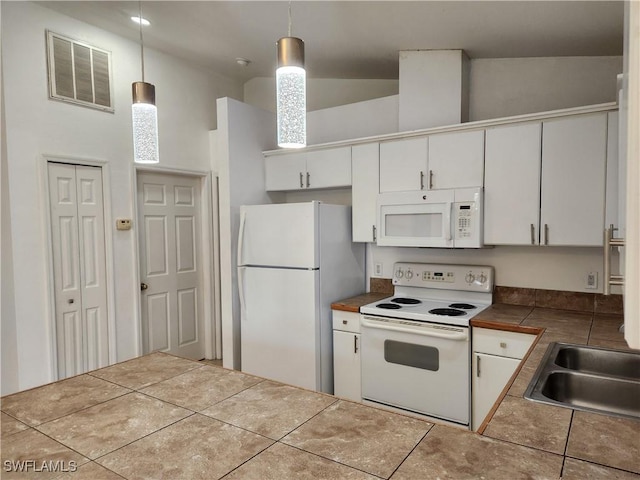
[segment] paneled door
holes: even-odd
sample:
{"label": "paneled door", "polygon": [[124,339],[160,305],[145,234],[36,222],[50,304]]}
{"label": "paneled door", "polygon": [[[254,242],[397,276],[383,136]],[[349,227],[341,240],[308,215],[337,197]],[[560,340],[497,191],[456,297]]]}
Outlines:
{"label": "paneled door", "polygon": [[58,377],[64,378],[108,365],[108,329],[104,211],[101,168],[49,162],[48,167],[54,273],[55,313]]}
{"label": "paneled door", "polygon": [[162,351],[185,357],[196,359],[204,359],[204,327],[202,275],[200,200],[201,191],[199,178],[187,176],[138,172],[137,178],[139,254],[140,264],[143,352]]}

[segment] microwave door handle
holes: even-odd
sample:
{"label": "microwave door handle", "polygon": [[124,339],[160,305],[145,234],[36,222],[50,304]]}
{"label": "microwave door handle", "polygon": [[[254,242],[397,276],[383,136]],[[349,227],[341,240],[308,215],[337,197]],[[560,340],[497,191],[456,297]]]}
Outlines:
{"label": "microwave door handle", "polygon": [[447,243],[451,242],[452,238],[452,233],[451,212],[453,204],[449,202],[448,201],[445,211],[445,219],[444,224],[445,222],[446,228],[445,239]]}

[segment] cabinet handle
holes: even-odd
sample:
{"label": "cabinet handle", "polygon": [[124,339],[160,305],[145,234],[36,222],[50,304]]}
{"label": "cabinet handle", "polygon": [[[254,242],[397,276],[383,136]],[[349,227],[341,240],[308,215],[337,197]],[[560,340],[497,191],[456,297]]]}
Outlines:
{"label": "cabinet handle", "polygon": [[624,277],[621,275],[611,275],[611,247],[621,247],[625,245],[625,240],[622,238],[613,238],[614,232],[618,228],[614,228],[612,223],[609,228],[604,229],[604,267],[603,275],[604,279],[603,292],[604,295],[610,295],[610,289],[611,285],[624,285]]}
{"label": "cabinet handle", "polygon": [[377,230],[375,225],[372,225],[373,241],[376,242],[377,240]]}
{"label": "cabinet handle", "polygon": [[478,356],[476,358],[477,369],[476,376],[479,377],[480,377],[480,362],[481,358],[482,357]]}
{"label": "cabinet handle", "polygon": [[310,174],[308,171],[306,174],[306,185],[308,189],[310,186]]}
{"label": "cabinet handle", "polygon": [[505,342],[500,342],[500,344],[499,344],[501,348],[507,348],[507,343]]}
{"label": "cabinet handle", "polygon": [[420,171],[420,189],[423,190],[424,188],[424,172],[422,171]]}
{"label": "cabinet handle", "polygon": [[429,170],[429,190],[433,189],[433,171],[431,170]]}
{"label": "cabinet handle", "polygon": [[300,188],[304,188],[303,179],[303,174],[301,171],[299,174],[300,184]]}
{"label": "cabinet handle", "polygon": [[347,325],[348,321],[346,320],[342,320],[343,325]]}
{"label": "cabinet handle", "polygon": [[535,227],[533,223],[531,225],[530,223],[531,239],[531,244],[534,245],[535,245]]}
{"label": "cabinet handle", "polygon": [[358,336],[356,335],[354,335],[354,353],[358,353]]}
{"label": "cabinet handle", "polygon": [[545,224],[544,227],[544,238],[545,236],[544,244],[547,245],[548,245],[549,239],[549,229],[548,224]]}

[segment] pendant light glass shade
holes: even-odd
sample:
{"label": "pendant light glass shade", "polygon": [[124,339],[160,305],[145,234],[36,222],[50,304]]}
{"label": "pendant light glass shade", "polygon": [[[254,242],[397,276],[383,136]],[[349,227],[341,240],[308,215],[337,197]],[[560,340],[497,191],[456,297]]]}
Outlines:
{"label": "pendant light glass shade", "polygon": [[150,164],[159,162],[157,111],[155,104],[155,86],[149,83],[143,82],[134,82],[132,85],[132,94],[133,98],[132,109],[133,138],[134,148],[134,159],[135,163],[139,163]]}
{"label": "pendant light glass shade", "polygon": [[306,73],[304,69],[304,43],[301,39],[294,37],[284,37],[277,42],[278,64],[276,75],[277,123],[277,134],[278,146],[285,148],[301,148],[306,146]]}
{"label": "pendant light glass shade", "polygon": [[[158,131],[157,110],[155,103],[155,86],[144,81],[144,48],[142,30],[142,20],[139,24],[140,34],[141,65],[142,81],[132,83],[132,122],[134,154],[134,163],[149,164],[159,163]],[[142,19],[141,1],[139,1],[139,14],[138,18]]]}

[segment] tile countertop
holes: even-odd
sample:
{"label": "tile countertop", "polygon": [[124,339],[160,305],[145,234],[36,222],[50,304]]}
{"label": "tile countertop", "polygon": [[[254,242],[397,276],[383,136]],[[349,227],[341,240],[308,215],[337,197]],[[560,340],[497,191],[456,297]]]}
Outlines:
{"label": "tile countertop", "polygon": [[156,353],[1,398],[2,452],[1,478],[112,479],[141,479],[146,478],[251,480],[286,479],[458,479],[640,479],[640,423],[528,402],[521,395],[548,342],[558,339],[600,344],[619,341],[619,317],[586,315],[546,309],[494,305],[478,320],[507,328],[545,328],[482,435],[259,378],[254,376],[161,353]]}
{"label": "tile countertop", "polygon": [[[550,343],[556,341],[614,348],[627,348],[623,336],[618,330],[623,320],[621,315],[597,314],[518,305],[494,304],[474,318],[471,326],[536,334],[537,338],[479,430],[480,438],[490,438],[502,442],[493,446],[517,445],[563,457],[563,478],[640,478],[640,439],[640,421],[620,418],[547,405],[526,400],[523,395]],[[360,297],[356,297],[331,305],[340,311],[343,304],[349,305],[351,312]],[[462,457],[467,453],[461,445],[454,448]],[[538,467],[532,465],[531,473]]]}

